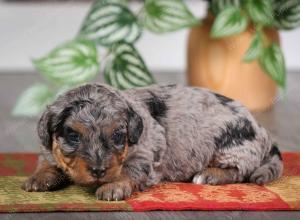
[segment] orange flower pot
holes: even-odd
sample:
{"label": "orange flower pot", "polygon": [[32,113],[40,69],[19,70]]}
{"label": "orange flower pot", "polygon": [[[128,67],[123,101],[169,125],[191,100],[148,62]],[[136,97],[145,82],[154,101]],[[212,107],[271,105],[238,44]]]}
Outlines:
{"label": "orange flower pot", "polygon": [[[250,26],[247,30],[240,34],[224,38],[214,39],[210,37],[210,33],[213,21],[213,18],[208,18],[199,26],[192,29],[189,34],[188,45],[187,60],[188,84],[192,86],[199,86],[208,88],[224,95],[240,101],[252,111],[262,111],[272,106],[276,96],[277,87],[275,83],[263,70],[257,60],[247,64],[242,60],[246,51],[248,48],[255,32],[253,27]],[[269,39],[279,43],[279,35],[277,29],[266,29],[265,32]]]}

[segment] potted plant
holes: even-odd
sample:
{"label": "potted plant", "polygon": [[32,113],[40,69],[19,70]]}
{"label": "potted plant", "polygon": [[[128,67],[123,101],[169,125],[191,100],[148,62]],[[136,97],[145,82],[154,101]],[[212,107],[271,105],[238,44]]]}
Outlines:
{"label": "potted plant", "polygon": [[155,80],[134,45],[141,36],[144,30],[159,34],[175,31],[180,29],[197,25],[200,19],[196,19],[182,0],[145,0],[137,10],[133,10],[125,0],[96,0],[92,5],[83,22],[76,36],[68,42],[63,43],[41,58],[32,61],[38,71],[45,78],[45,83],[34,85],[25,91],[19,98],[12,112],[15,116],[34,116],[40,113],[48,103],[55,99],[55,97],[65,90],[84,83],[88,82],[93,79],[99,74],[103,74],[105,82],[120,89],[124,89],[152,84]]}
{"label": "potted plant", "polygon": [[239,100],[252,110],[264,110],[272,106],[276,95],[277,87],[284,89],[286,85],[286,71],[284,57],[281,49],[279,40],[278,29],[290,30],[300,26],[300,0],[210,0],[207,15],[202,24],[197,27],[192,28],[190,32],[188,46],[188,81],[190,85],[207,87],[229,97]]}
{"label": "potted plant", "polygon": [[[45,83],[36,84],[26,90],[19,98],[12,112],[15,116],[34,116],[38,114],[63,91],[90,81],[102,73],[107,84],[123,89],[148,85],[156,82],[146,64],[135,47],[135,44],[142,35],[144,30],[159,34],[171,32],[185,28],[196,27],[191,30],[188,46],[188,80],[190,85],[204,86],[226,95],[240,100],[251,109],[264,109],[272,103],[275,95],[276,89],[275,83],[281,87],[285,88],[285,68],[283,55],[280,48],[277,29],[292,29],[299,25],[299,0],[209,0],[209,12],[207,18],[201,23],[190,11],[183,0],[145,0],[136,11],[132,9],[126,0],[95,0],[80,27],[78,33],[73,39],[58,46],[41,58],[33,60],[35,67],[45,79]],[[259,103],[254,105],[248,99]],[[249,62],[244,64],[242,60]]]}

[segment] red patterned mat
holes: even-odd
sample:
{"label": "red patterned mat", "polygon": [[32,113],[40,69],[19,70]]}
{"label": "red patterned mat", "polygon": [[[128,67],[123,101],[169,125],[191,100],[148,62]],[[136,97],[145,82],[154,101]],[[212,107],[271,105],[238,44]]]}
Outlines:
{"label": "red patterned mat", "polygon": [[76,186],[70,186],[62,190],[51,192],[26,192],[20,189],[21,182],[25,180],[27,175],[31,174],[36,166],[37,160],[37,154],[0,154],[0,212],[39,212],[62,211],[139,211],[162,210],[300,210],[300,153],[283,153],[285,167],[284,176],[280,179],[270,184],[263,186],[259,186],[252,184],[232,184],[221,186],[195,185],[188,183],[171,183],[161,184],[151,188],[143,192],[136,193],[129,199],[125,201],[108,202],[96,200],[94,194],[87,188]]}

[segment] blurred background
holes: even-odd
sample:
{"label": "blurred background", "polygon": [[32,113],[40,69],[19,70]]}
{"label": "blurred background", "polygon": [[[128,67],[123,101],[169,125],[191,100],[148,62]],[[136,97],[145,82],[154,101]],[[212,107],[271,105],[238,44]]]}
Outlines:
{"label": "blurred background", "polygon": [[[34,82],[42,81],[31,63],[31,59],[42,56],[60,43],[71,39],[76,33],[92,2],[87,0],[75,1],[54,1],[36,0],[32,1],[22,0],[18,1],[0,0],[0,131],[0,151],[35,151],[39,150],[35,129],[37,118],[21,118],[11,116],[11,111],[19,95]],[[279,144],[287,150],[300,150],[299,136],[300,132],[299,118],[300,114],[299,88],[300,80],[300,28],[292,31],[280,32],[282,48],[285,56],[288,75],[286,98],[276,100],[274,108],[262,113],[255,113],[255,117],[268,128]],[[159,83],[177,83],[186,84],[186,61],[188,29],[161,35],[156,35],[146,31],[136,45],[143,57],[149,68]],[[206,2],[198,0],[187,0],[186,2],[191,11],[198,17],[205,16],[206,10]],[[101,81],[103,77],[99,76],[96,81]]]}

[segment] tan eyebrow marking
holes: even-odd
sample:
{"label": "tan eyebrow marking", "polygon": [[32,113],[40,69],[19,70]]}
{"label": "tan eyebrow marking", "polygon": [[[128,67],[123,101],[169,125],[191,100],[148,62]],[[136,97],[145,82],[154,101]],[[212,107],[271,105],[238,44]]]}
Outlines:
{"label": "tan eyebrow marking", "polygon": [[82,123],[76,122],[72,124],[71,127],[73,130],[81,134],[83,134],[83,135],[88,133],[88,128],[83,125]]}

